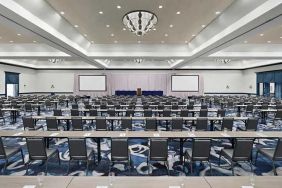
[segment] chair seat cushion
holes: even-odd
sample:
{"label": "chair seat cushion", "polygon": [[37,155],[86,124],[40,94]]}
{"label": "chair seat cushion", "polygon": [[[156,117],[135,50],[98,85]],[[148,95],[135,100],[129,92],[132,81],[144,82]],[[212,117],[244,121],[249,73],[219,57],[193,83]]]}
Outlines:
{"label": "chair seat cushion", "polygon": [[267,157],[270,159],[272,159],[274,155],[275,151],[275,149],[273,148],[260,148],[258,151],[258,152]]}

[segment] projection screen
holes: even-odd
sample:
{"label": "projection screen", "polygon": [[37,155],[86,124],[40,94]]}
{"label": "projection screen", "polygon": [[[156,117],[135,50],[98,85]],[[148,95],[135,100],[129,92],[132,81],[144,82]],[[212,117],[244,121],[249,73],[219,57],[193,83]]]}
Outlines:
{"label": "projection screen", "polygon": [[79,90],[82,91],[106,91],[106,76],[104,75],[79,75]]}
{"label": "projection screen", "polygon": [[199,90],[199,76],[197,75],[172,75],[171,80],[171,91],[178,92],[198,92]]}

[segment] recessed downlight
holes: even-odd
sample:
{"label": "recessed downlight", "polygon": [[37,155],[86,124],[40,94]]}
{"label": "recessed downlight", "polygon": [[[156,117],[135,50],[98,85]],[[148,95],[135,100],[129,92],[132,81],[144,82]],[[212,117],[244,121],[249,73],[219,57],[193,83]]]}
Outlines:
{"label": "recessed downlight", "polygon": [[249,42],[245,40],[244,43],[248,43]]}
{"label": "recessed downlight", "polygon": [[63,15],[66,13],[63,11],[61,11],[60,14]]}
{"label": "recessed downlight", "polygon": [[271,41],[267,41],[267,43],[271,43]]}
{"label": "recessed downlight", "polygon": [[125,29],[127,28],[123,28],[123,31],[127,30]]}
{"label": "recessed downlight", "polygon": [[161,5],[159,5],[159,9],[162,9],[164,7]]}
{"label": "recessed downlight", "polygon": [[109,26],[111,25],[106,25],[107,28],[111,27]]}
{"label": "recessed downlight", "polygon": [[117,39],[116,41],[115,39],[114,43],[118,43]]}
{"label": "recessed downlight", "polygon": [[18,32],[17,36],[21,36],[20,32],[19,34]]}
{"label": "recessed downlight", "polygon": [[103,11],[99,11],[99,14],[103,14]]}
{"label": "recessed downlight", "polygon": [[174,26],[171,24],[168,26],[171,28]]}
{"label": "recessed downlight", "polygon": [[74,25],[75,29],[76,28],[80,27],[78,25]]}
{"label": "recessed downlight", "polygon": [[262,34],[261,32],[260,36],[264,36],[263,32]]}
{"label": "recessed downlight", "polygon": [[121,6],[119,5],[116,6],[118,7],[116,8],[121,9]]}
{"label": "recessed downlight", "polygon": [[193,34],[192,33],[192,37],[195,37],[197,35]]}
{"label": "recessed downlight", "polygon": [[8,41],[11,43],[15,42],[11,40],[12,41]]}
{"label": "recessed downlight", "polygon": [[216,11],[215,14],[218,15],[222,12],[219,11]]}
{"label": "recessed downlight", "polygon": [[37,43],[37,41],[35,40],[33,40],[33,43]]}
{"label": "recessed downlight", "polygon": [[178,15],[182,13],[179,11],[176,12],[177,16]]}
{"label": "recessed downlight", "polygon": [[114,37],[114,34],[113,33],[109,36]]}
{"label": "recessed downlight", "polygon": [[168,34],[163,35],[166,37],[168,37]]}
{"label": "recessed downlight", "polygon": [[201,25],[202,28],[206,27],[206,25]]}

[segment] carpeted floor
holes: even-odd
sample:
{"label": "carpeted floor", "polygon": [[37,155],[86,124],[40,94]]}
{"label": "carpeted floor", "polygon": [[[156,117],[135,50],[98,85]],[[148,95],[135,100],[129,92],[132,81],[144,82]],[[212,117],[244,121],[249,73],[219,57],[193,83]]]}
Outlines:
{"label": "carpeted floor", "polygon": [[[147,166],[148,143],[148,139],[129,139],[129,147],[131,154],[132,166],[129,171],[126,164],[115,164],[110,170],[119,176],[139,176],[148,175],[148,170],[151,175],[159,176],[162,175],[167,175],[166,167],[160,163],[154,163]],[[211,172],[208,164],[202,164],[198,163],[194,164],[194,172],[191,174],[189,166],[186,162],[183,166],[179,161],[179,142],[176,140],[169,140],[169,174],[172,176],[188,176],[211,175]],[[51,159],[48,165],[48,175],[67,175],[68,155],[68,148],[67,139],[53,139],[50,143],[50,148],[58,148],[60,152],[61,165],[59,166],[57,159]],[[221,148],[231,146],[229,140],[225,139],[221,140],[213,140],[211,153],[212,155],[212,176],[227,176],[232,175],[230,164],[224,160],[221,160],[221,164],[219,168],[218,163],[218,154]],[[102,159],[99,163],[94,158],[89,167],[89,176],[103,176],[108,175],[109,171],[110,145],[110,140],[106,139],[102,139],[101,143]],[[6,173],[8,175],[25,175],[26,172],[20,154],[10,159],[10,160]],[[267,175],[273,175],[272,168],[270,161],[259,155],[257,162],[253,167],[255,174],[264,176]],[[20,145],[23,149],[25,156],[25,161],[29,160],[25,142],[26,139],[6,138],[2,140],[6,146],[16,146]],[[70,176],[82,176],[86,175],[86,164],[82,162],[81,163],[73,162],[70,169]],[[38,175],[44,173],[45,165],[40,162],[42,161],[37,161],[30,165],[29,175]],[[251,171],[249,164],[243,163],[235,165],[235,174],[241,176],[250,175]],[[275,147],[276,143],[276,140],[260,139],[255,141],[253,153],[254,155],[257,147]],[[278,127],[272,125],[273,114],[269,114],[266,124],[259,124],[260,127],[264,129],[264,131],[279,130],[282,122],[277,122]],[[0,129],[4,130],[23,129],[21,117],[19,117],[16,124],[10,124],[7,118],[5,124],[0,124]],[[87,139],[87,147],[94,149],[97,156],[97,146],[93,139]],[[142,121],[134,121],[134,128],[136,131],[140,131],[144,130]],[[282,163],[277,163],[277,169],[278,175],[282,173]],[[191,140],[184,143],[184,150],[191,146]],[[236,114],[234,110],[229,110],[227,116],[235,116]],[[236,127],[245,125],[244,123],[239,121],[235,121],[235,125]],[[42,115],[47,114],[52,114],[52,112],[43,110]],[[4,161],[0,161],[0,167],[2,170]],[[40,121],[36,123],[45,125],[45,121]],[[96,127],[89,122],[86,122],[93,127]],[[161,126],[165,127],[165,121]],[[115,122],[117,128],[118,127],[117,122]],[[33,115],[37,115],[35,111]],[[24,116],[23,112],[20,116]],[[209,114],[212,116],[216,114]]]}

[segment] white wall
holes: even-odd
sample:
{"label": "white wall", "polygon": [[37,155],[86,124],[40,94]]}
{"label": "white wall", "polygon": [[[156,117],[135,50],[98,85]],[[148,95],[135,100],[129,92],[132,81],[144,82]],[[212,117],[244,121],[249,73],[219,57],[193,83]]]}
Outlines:
{"label": "white wall", "polygon": [[37,85],[36,78],[37,74],[36,70],[31,69],[23,68],[12,66],[0,64],[0,94],[4,94],[5,92],[5,71],[12,72],[20,73],[19,78],[20,81],[19,90],[20,93],[27,92],[33,92],[35,91],[37,87],[35,86]]}
{"label": "white wall", "polygon": [[[123,73],[125,74],[129,71],[135,73],[150,72],[154,73],[159,72],[171,74],[173,73],[182,74],[199,74],[203,76],[204,82],[204,93],[256,93],[256,72],[260,72],[265,71],[282,69],[282,65],[277,65],[275,66],[271,66],[260,68],[251,69],[240,71],[242,70],[179,70],[175,71],[157,70],[140,70],[142,71],[134,70],[107,70],[116,73]],[[29,92],[73,92],[74,80],[74,74],[85,73],[96,74],[107,73],[107,71],[101,70],[35,70],[5,65],[0,65],[0,94],[3,94],[5,91],[5,75],[4,71],[16,72],[20,73],[20,93]],[[51,85],[54,85],[54,88],[51,88]],[[225,88],[228,84],[229,88]]]}

